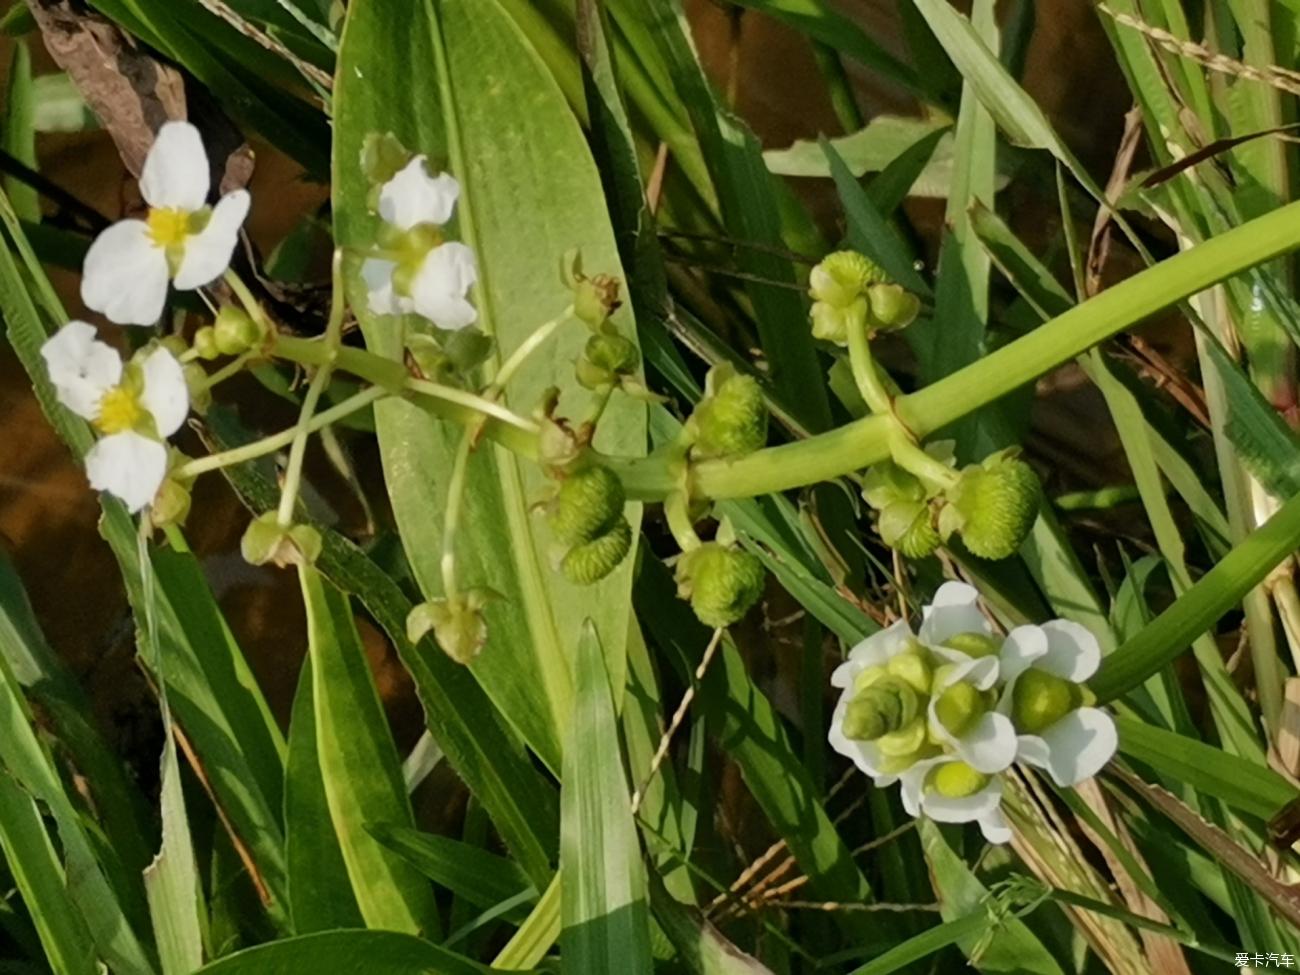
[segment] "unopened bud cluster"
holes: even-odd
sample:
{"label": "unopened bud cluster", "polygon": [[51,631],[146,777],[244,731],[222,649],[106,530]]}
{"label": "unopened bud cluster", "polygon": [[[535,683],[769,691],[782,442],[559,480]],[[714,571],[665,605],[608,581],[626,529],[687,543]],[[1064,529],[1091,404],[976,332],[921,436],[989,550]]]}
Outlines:
{"label": "unopened bud cluster", "polygon": [[[942,543],[956,533],[970,552],[978,557],[995,560],[1013,556],[1027,536],[1038,514],[1041,490],[1037,477],[1029,466],[1010,449],[992,455],[979,464],[969,465],[944,483],[911,472],[895,461],[885,461],[870,468],[863,480],[863,497],[877,513],[877,527],[883,541],[907,558],[928,557]],[[951,464],[949,444],[936,444],[927,450],[938,463]]]}
{"label": "unopened bud cluster", "polygon": [[1018,760],[1044,768],[1058,784],[1069,787],[1096,774],[1115,753],[1116,737],[1113,719],[1095,706],[1084,681],[1094,673],[1101,657],[1097,642],[1084,627],[1064,620],[1015,628],[1005,638],[996,633],[977,607],[975,590],[958,582],[942,585],[915,635],[904,620],[860,643],[832,676],[832,684],[842,690],[829,733],[829,742],[881,786],[900,781],[904,806],[913,816],[923,813],[940,822],[978,822],[991,842],[1005,842],[1011,835],[1000,811],[1001,773]]}
{"label": "unopened bud cluster", "polygon": [[814,337],[843,346],[848,346],[851,328],[862,325],[869,333],[903,329],[916,318],[920,307],[919,299],[900,285],[890,281],[884,271],[868,258],[854,251],[840,251],[828,255],[811,270],[809,280],[809,294],[814,303],[810,312]]}

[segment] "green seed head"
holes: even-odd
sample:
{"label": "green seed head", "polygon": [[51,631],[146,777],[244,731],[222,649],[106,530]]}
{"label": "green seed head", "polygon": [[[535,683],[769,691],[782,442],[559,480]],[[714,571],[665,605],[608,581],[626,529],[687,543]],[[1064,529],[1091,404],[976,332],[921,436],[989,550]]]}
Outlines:
{"label": "green seed head", "polygon": [[827,302],[816,302],[811,306],[810,316],[812,324],[812,333],[815,338],[833,343],[842,347],[847,347],[851,326],[861,324],[865,326],[869,309],[869,304],[866,298],[859,298],[843,306],[834,305]]}
{"label": "green seed head", "polygon": [[870,286],[868,292],[874,326],[879,329],[893,331],[903,329],[914,321],[920,309],[919,299],[900,285],[889,283],[878,283]]}
{"label": "green seed head", "polygon": [[629,523],[620,515],[615,524],[604,533],[589,541],[572,547],[562,560],[561,570],[568,580],[579,585],[590,585],[610,574],[626,558],[631,546],[631,529]]}
{"label": "green seed head", "polygon": [[892,504],[905,501],[919,502],[925,500],[927,495],[926,489],[920,479],[891,460],[886,460],[871,466],[864,475],[862,493],[865,500],[874,509],[881,510]]}
{"label": "green seed head", "polygon": [[696,459],[736,456],[750,453],[762,447],[767,439],[768,413],[759,385],[753,377],[739,374],[729,367],[719,366],[710,371],[704,396],[688,422],[696,435],[691,455]]}
{"label": "green seed head", "polygon": [[989,459],[979,465],[966,468],[950,495],[951,506],[959,516],[957,527],[966,546],[974,555],[989,559],[1003,559],[1015,553],[1031,529],[1038,512],[1040,489],[1037,477],[1029,466],[1022,461],[1003,454]]}
{"label": "green seed head", "polygon": [[739,621],[759,599],[763,592],[765,573],[761,562],[756,556],[739,549],[729,548],[711,541],[683,555],[677,565],[678,594],[689,599],[698,618],[706,625],[714,628],[727,626]]}
{"label": "green seed head", "polygon": [[932,517],[929,504],[922,502],[903,501],[888,505],[881,511],[876,524],[882,541],[908,559],[919,559],[931,555],[939,546],[941,539]]}
{"label": "green seed head", "polygon": [[569,474],[561,483],[551,507],[551,529],[556,538],[564,544],[573,545],[589,542],[604,534],[621,519],[625,500],[625,493],[621,480],[607,466],[594,465]]}
{"label": "green seed head", "polygon": [[854,251],[839,251],[829,255],[812,269],[809,280],[809,293],[813,300],[838,308],[844,308],[863,296],[869,284],[885,280],[883,273],[871,260]]}

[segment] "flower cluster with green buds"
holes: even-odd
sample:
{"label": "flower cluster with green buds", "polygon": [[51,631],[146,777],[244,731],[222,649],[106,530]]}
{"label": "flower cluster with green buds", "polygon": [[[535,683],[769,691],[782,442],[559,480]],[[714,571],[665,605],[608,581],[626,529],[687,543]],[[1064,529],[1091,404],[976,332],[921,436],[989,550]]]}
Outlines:
{"label": "flower cluster with green buds", "polygon": [[1101,663],[1098,641],[1081,625],[1065,620],[1021,626],[1001,637],[977,606],[977,591],[961,582],[941,585],[916,634],[903,620],[859,643],[832,675],[831,684],[842,690],[828,732],[829,744],[882,787],[899,782],[904,806],[910,814],[948,823],[977,822],[989,842],[1004,843],[1011,834],[1001,810],[1001,774],[1017,761],[1043,768],[1059,786],[1073,786],[1095,775],[1114,755],[1118,741],[1113,718],[1096,706],[1085,684]]}
{"label": "flower cluster with green buds", "polygon": [[769,413],[759,384],[752,376],[739,373],[729,363],[712,367],[706,378],[705,392],[685,425],[684,437],[690,444],[690,456],[694,460],[742,456],[764,447],[767,437]]}
{"label": "flower cluster with green buds", "polygon": [[811,316],[814,337],[847,347],[852,326],[865,324],[868,332],[894,331],[907,327],[916,317],[920,308],[919,298],[889,279],[884,271],[868,258],[854,251],[840,251],[828,255],[811,270],[809,280],[809,294],[813,301]]}
{"label": "flower cluster with green buds", "polygon": [[998,452],[957,472],[953,467],[951,442],[943,441],[926,446],[924,462],[917,463],[906,455],[874,465],[863,478],[862,494],[868,505],[877,512],[877,528],[883,541],[907,558],[923,558],[956,533],[970,553],[985,559],[1002,559],[1014,555],[1032,528],[1038,512],[1041,492],[1037,476],[1013,449]]}

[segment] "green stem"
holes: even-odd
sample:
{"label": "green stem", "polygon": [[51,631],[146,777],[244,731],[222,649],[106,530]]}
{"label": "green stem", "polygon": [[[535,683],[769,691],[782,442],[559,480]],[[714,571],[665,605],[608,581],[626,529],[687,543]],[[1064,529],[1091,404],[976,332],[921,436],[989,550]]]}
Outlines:
{"label": "green stem", "polygon": [[[295,426],[275,434],[245,445],[190,461],[177,469],[176,476],[183,480],[274,453],[292,443],[299,428]],[[391,394],[382,387],[374,386],[361,391],[342,401],[335,406],[314,415],[307,426],[308,433],[316,432],[350,415]]]}
{"label": "green stem", "polygon": [[323,341],[328,356],[312,377],[304,398],[298,423],[291,446],[277,514],[277,524],[286,529],[292,525],[294,509],[300,486],[311,422],[321,395],[327,387],[341,344],[342,324],[345,306],[343,287],[342,250],[336,249],[333,256],[333,290],[330,313]]}
{"label": "green stem", "polygon": [[250,360],[255,357],[255,353],[250,351],[239,356],[219,369],[208,375],[205,384],[206,388],[211,389],[223,381],[239,373]]}
{"label": "green stem", "polygon": [[[1123,281],[955,373],[915,393],[895,398],[895,410],[909,429],[921,438],[1009,393],[1100,342],[1160,310],[1240,272],[1300,246],[1300,205],[1298,201],[1241,225]],[[754,496],[830,480],[888,457],[888,419],[873,415],[800,442],[768,448],[741,458],[706,461],[694,470],[696,494],[716,499]],[[643,457],[618,464],[630,493],[641,500],[662,497],[673,485],[667,472],[650,469],[655,463]]]}
{"label": "green stem", "polygon": [[865,318],[856,318],[849,324],[848,333],[851,371],[857,387],[871,412],[877,414],[893,414],[893,399],[878,370],[871,352]]}
{"label": "green stem", "polygon": [[513,376],[533,352],[537,349],[563,324],[572,318],[575,308],[571,303],[559,315],[535,329],[511,354],[501,366],[485,393],[486,398],[491,399],[497,398]]}
{"label": "green stem", "polygon": [[462,432],[453,464],[450,480],[444,521],[443,544],[441,567],[444,589],[444,596],[450,604],[459,596],[455,568],[454,544],[462,507],[468,465],[475,439],[473,426]]}

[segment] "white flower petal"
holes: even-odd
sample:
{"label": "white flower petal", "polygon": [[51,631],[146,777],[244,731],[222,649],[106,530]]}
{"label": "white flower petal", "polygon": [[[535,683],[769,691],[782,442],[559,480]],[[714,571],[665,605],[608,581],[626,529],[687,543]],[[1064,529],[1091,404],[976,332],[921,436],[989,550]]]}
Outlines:
{"label": "white flower petal", "polygon": [[955,748],[960,758],[977,771],[986,774],[993,774],[1005,770],[1017,759],[1018,739],[1012,722],[1004,715],[988,711],[957,742]]}
{"label": "white flower petal", "polygon": [[1114,721],[1105,711],[1090,707],[1083,707],[1071,712],[1048,728],[1041,735],[1048,753],[1045,767],[1057,784],[1064,787],[1073,786],[1094,776],[1114,756],[1117,746],[1117,733]]}
{"label": "white flower petal", "polygon": [[84,258],[81,297],[87,307],[100,312],[117,324],[153,325],[161,315],[167,294],[168,266],[164,250],[156,246],[146,223],[138,220],[122,220],[110,226],[95,239]]}
{"label": "white flower petal", "polygon": [[87,473],[91,486],[95,489],[109,492],[124,502],[133,514],[152,502],[165,477],[167,460],[167,451],[164,444],[130,431],[107,436],[98,441],[87,454],[85,460]]}
{"label": "white flower petal", "polygon": [[1050,750],[1046,742],[1040,736],[1023,734],[1018,736],[1017,760],[1041,768],[1046,768],[1050,759]]}
{"label": "white flower petal", "polygon": [[458,242],[448,242],[433,248],[425,257],[411,284],[411,298],[416,312],[443,329],[456,330],[471,326],[477,319],[477,310],[465,297],[478,279],[474,252],[467,246]]}
{"label": "white flower petal", "polygon": [[239,231],[247,215],[251,202],[250,193],[241,189],[227,194],[215,206],[208,222],[201,232],[185,238],[183,256],[173,282],[178,289],[189,290],[204,286],[223,274],[230,264],[232,255],[238,240]]}
{"label": "white flower petal", "polygon": [[92,420],[97,416],[99,403],[105,392],[120,382],[123,366],[121,358],[115,349],[97,340],[94,327],[82,321],[70,321],[42,345],[41,353],[61,403],[85,419]]}
{"label": "white flower petal", "polygon": [[170,121],[161,126],[146,158],[139,182],[141,193],[147,203],[154,208],[174,208],[189,212],[197,211],[204,206],[210,183],[209,164],[199,131],[191,124],[183,121]]}
{"label": "white flower petal", "polygon": [[906,812],[913,817],[920,816],[924,785],[930,771],[936,765],[950,760],[940,757],[919,761],[906,770],[899,776],[901,800]]}
{"label": "white flower petal", "polygon": [[1100,647],[1097,640],[1085,626],[1068,620],[1058,619],[1044,623],[1041,627],[1047,637],[1047,653],[1036,662],[1035,666],[1054,675],[1076,683],[1086,681],[1097,671],[1101,658]]}
{"label": "white flower petal", "polygon": [[442,225],[450,220],[460,192],[459,182],[445,172],[431,177],[426,169],[427,158],[421,155],[414,158],[380,189],[378,209],[381,219],[403,231],[423,223]]}
{"label": "white flower petal", "polygon": [[140,395],[140,402],[153,417],[159,434],[167,438],[181,427],[189,411],[189,392],[181,365],[172,353],[163,347],[156,347],[141,363],[143,389]]}
{"label": "white flower petal", "polygon": [[1023,625],[1012,629],[1007,635],[999,652],[1000,673],[1003,680],[1010,681],[1028,669],[1048,652],[1048,637],[1041,627],[1034,625]]}
{"label": "white flower petal", "polygon": [[972,586],[958,582],[946,582],[936,592],[933,602],[923,609],[924,618],[919,631],[919,640],[928,645],[937,645],[960,633],[992,634],[992,627],[977,606],[978,593]]}
{"label": "white flower petal", "polygon": [[871,635],[854,646],[849,654],[848,659],[865,667],[883,664],[890,658],[908,647],[913,639],[910,627],[905,620],[899,620],[890,626]]}
{"label": "white flower petal", "polygon": [[370,313],[378,315],[402,315],[414,310],[409,298],[397,294],[393,287],[392,276],[397,265],[391,261],[368,257],[361,265],[360,273],[368,291],[367,303]]}
{"label": "white flower petal", "polygon": [[999,806],[977,820],[986,840],[990,843],[999,845],[1009,843],[1012,837],[1012,832]]}

